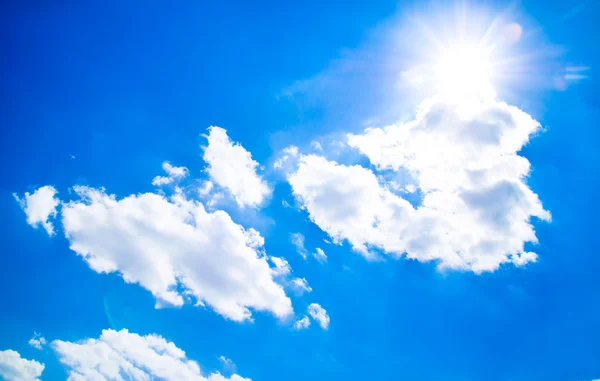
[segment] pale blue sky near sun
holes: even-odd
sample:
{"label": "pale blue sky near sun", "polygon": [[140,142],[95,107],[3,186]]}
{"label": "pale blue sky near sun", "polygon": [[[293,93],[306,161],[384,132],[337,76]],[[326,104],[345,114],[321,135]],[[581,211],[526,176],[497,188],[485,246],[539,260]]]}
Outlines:
{"label": "pale blue sky near sun", "polygon": [[[595,200],[600,190],[600,97],[597,70],[600,65],[600,3],[594,1],[448,2],[307,2],[157,2],[111,1],[99,3],[30,1],[3,4],[0,14],[0,81],[0,160],[3,175],[0,180],[0,351],[15,350],[21,357],[44,364],[41,380],[65,380],[73,369],[60,360],[55,340],[75,342],[98,337],[104,329],[165,337],[199,365],[205,377],[217,371],[229,378],[234,372],[253,381],[296,380],[361,380],[528,381],[533,380],[586,381],[600,378],[600,246],[597,236],[599,208]],[[506,262],[489,271],[438,267],[438,262],[389,255],[374,237],[364,238],[378,258],[370,258],[352,245],[345,229],[337,243],[306,200],[314,189],[307,186],[303,205],[299,170],[276,164],[289,146],[297,146],[301,155],[320,155],[345,166],[359,165],[376,174],[381,183],[406,181],[409,169],[379,168],[371,156],[339,142],[370,127],[380,127],[412,120],[429,89],[405,83],[414,66],[437,57],[436,48],[418,38],[425,29],[441,40],[449,37],[442,27],[455,26],[457,8],[467,9],[467,28],[479,33],[496,20],[522,28],[509,46],[492,59],[503,64],[492,76],[497,100],[515,106],[542,124],[518,153],[532,165],[525,182],[552,218],[531,218],[538,244],[525,240],[525,251],[537,252],[537,260],[521,266]],[[214,306],[238,289],[223,287],[201,307],[189,302],[185,293],[183,306],[162,306],[146,286],[124,280],[120,273],[96,271],[69,247],[77,238],[65,236],[61,209],[52,221],[55,233],[51,238],[41,225],[34,229],[16,198],[50,184],[63,202],[77,200],[74,185],[103,189],[119,198],[146,193],[169,196],[177,193],[172,184],[154,186],[154,176],[166,176],[162,164],[187,167],[187,176],[180,182],[187,199],[201,202],[210,210],[224,210],[236,224],[259,231],[265,242],[253,264],[266,266],[264,255],[286,258],[292,275],[264,275],[272,285],[280,284],[295,312],[284,320],[276,316],[274,305],[281,306],[281,295],[258,281],[248,298],[264,292],[270,304],[261,311],[249,304],[252,318],[241,322]],[[250,196],[249,183],[236,172],[226,181],[241,182],[237,199],[208,172],[204,156],[210,126],[219,126],[258,163],[255,169],[268,189],[267,195]],[[204,266],[227,265],[243,273],[250,265],[233,266],[236,256],[224,256],[216,249],[217,260]],[[311,302],[323,306],[330,320],[325,330],[310,312]],[[209,178],[221,195],[209,200],[196,187]],[[426,191],[424,185],[403,197],[418,207]],[[306,278],[311,292],[294,291],[290,277]],[[124,255],[123,236],[112,235],[110,247]],[[36,332],[48,342],[39,349],[27,344]],[[304,236],[305,254],[294,245],[293,233]],[[293,325],[305,315],[312,324],[303,330]],[[242,206],[240,199],[258,197],[262,202]],[[328,256],[325,262],[313,255],[318,247]]]}

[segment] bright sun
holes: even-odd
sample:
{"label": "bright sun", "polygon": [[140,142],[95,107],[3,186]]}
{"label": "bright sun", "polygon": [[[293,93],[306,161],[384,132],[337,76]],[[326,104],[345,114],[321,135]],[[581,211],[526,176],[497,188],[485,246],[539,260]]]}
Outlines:
{"label": "bright sun", "polygon": [[436,90],[441,94],[452,97],[466,98],[477,97],[494,97],[494,90],[491,82],[492,70],[489,52],[477,46],[459,45],[441,51],[439,58],[433,65],[433,73]]}
{"label": "bright sun", "polygon": [[429,96],[442,97],[450,101],[468,105],[496,98],[496,91],[504,95],[510,91],[509,86],[515,84],[519,85],[538,74],[532,71],[532,63],[538,58],[535,51],[524,51],[519,44],[524,31],[519,23],[510,20],[510,12],[501,12],[496,18],[490,10],[476,8],[461,2],[454,9],[433,14],[427,17],[420,15],[412,15],[409,24],[413,27],[408,34],[412,37],[409,42],[414,50],[414,64],[402,73],[409,83]]}

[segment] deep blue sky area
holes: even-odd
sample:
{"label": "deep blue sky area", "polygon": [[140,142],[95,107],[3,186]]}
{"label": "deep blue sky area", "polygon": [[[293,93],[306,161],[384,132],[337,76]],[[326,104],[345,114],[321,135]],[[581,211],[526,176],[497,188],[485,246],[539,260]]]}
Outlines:
{"label": "deep blue sky area", "polygon": [[[600,377],[600,252],[597,196],[600,192],[600,84],[597,73],[600,66],[600,6],[597,2],[537,1],[476,3],[492,12],[510,8],[524,26],[536,31],[534,40],[557,49],[551,56],[540,56],[536,64],[586,66],[586,78],[561,89],[525,80],[506,92],[506,100],[534,116],[544,127],[521,152],[533,166],[527,183],[552,214],[552,222],[533,220],[539,244],[531,246],[540,258],[522,269],[509,264],[489,273],[438,270],[434,264],[404,259],[365,260],[345,243],[339,246],[323,243],[328,235],[311,222],[306,211],[282,206],[281,200],[295,204],[289,184],[270,169],[276,154],[289,143],[308,148],[312,138],[363,129],[363,120],[380,110],[382,77],[344,75],[339,59],[368,49],[378,32],[408,12],[442,9],[441,3],[310,1],[300,2],[138,2],[130,1],[76,2],[22,1],[2,4],[0,15],[0,210],[0,350],[14,349],[24,357],[45,363],[42,380],[66,380],[67,372],[48,345],[40,351],[26,344],[36,330],[49,340],[77,341],[99,335],[103,328],[126,329],[141,335],[156,333],[175,343],[206,372],[220,369],[219,355],[233,359],[239,374],[255,381],[286,380],[359,380],[528,381],[533,380],[590,381]],[[54,185],[63,201],[74,197],[68,189],[77,184],[101,187],[118,197],[153,191],[152,178],[160,173],[163,160],[188,167],[192,177],[203,177],[202,135],[210,125],[221,126],[259,162],[275,191],[261,210],[245,213],[229,205],[232,219],[262,232],[267,253],[287,258],[296,275],[308,278],[313,292],[292,302],[300,315],[313,300],[325,307],[332,321],[329,329],[293,330],[268,313],[253,312],[254,322],[237,323],[223,318],[208,307],[154,308],[154,296],[138,285],[125,283],[118,274],[97,274],[71,250],[57,220],[55,237],[30,226],[12,193],[32,192],[42,185]],[[329,258],[327,265],[301,259],[288,237],[296,231],[304,234],[309,251],[322,246]],[[321,75],[337,76],[332,86],[301,96],[288,96],[290,87]]]}

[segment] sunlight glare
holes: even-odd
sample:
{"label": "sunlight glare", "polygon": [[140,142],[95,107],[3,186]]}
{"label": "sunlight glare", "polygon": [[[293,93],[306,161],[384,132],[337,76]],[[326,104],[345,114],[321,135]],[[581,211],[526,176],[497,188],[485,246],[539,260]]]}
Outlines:
{"label": "sunlight glare", "polygon": [[434,64],[434,78],[437,91],[441,94],[447,96],[461,99],[475,97],[481,97],[485,98],[494,97],[494,90],[491,82],[492,68],[488,51],[477,46],[459,45],[440,52],[439,59]]}

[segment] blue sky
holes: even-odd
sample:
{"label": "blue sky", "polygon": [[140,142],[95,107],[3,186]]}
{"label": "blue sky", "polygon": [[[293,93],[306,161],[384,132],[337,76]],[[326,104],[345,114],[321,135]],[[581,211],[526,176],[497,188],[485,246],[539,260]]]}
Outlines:
{"label": "blue sky", "polygon": [[[596,41],[600,8],[595,2],[445,3],[351,2],[262,3],[252,6],[236,3],[144,6],[116,1],[101,4],[4,4],[1,19],[2,71],[0,204],[3,210],[0,237],[0,376],[8,380],[120,379],[260,380],[592,380],[600,378],[599,242],[595,239],[600,142],[597,70],[600,48]],[[492,32],[484,47],[495,46],[490,70],[479,76],[473,59],[450,68],[438,43],[460,57],[452,31],[464,25],[466,43]],[[489,80],[496,94],[483,96],[482,82]]]}

